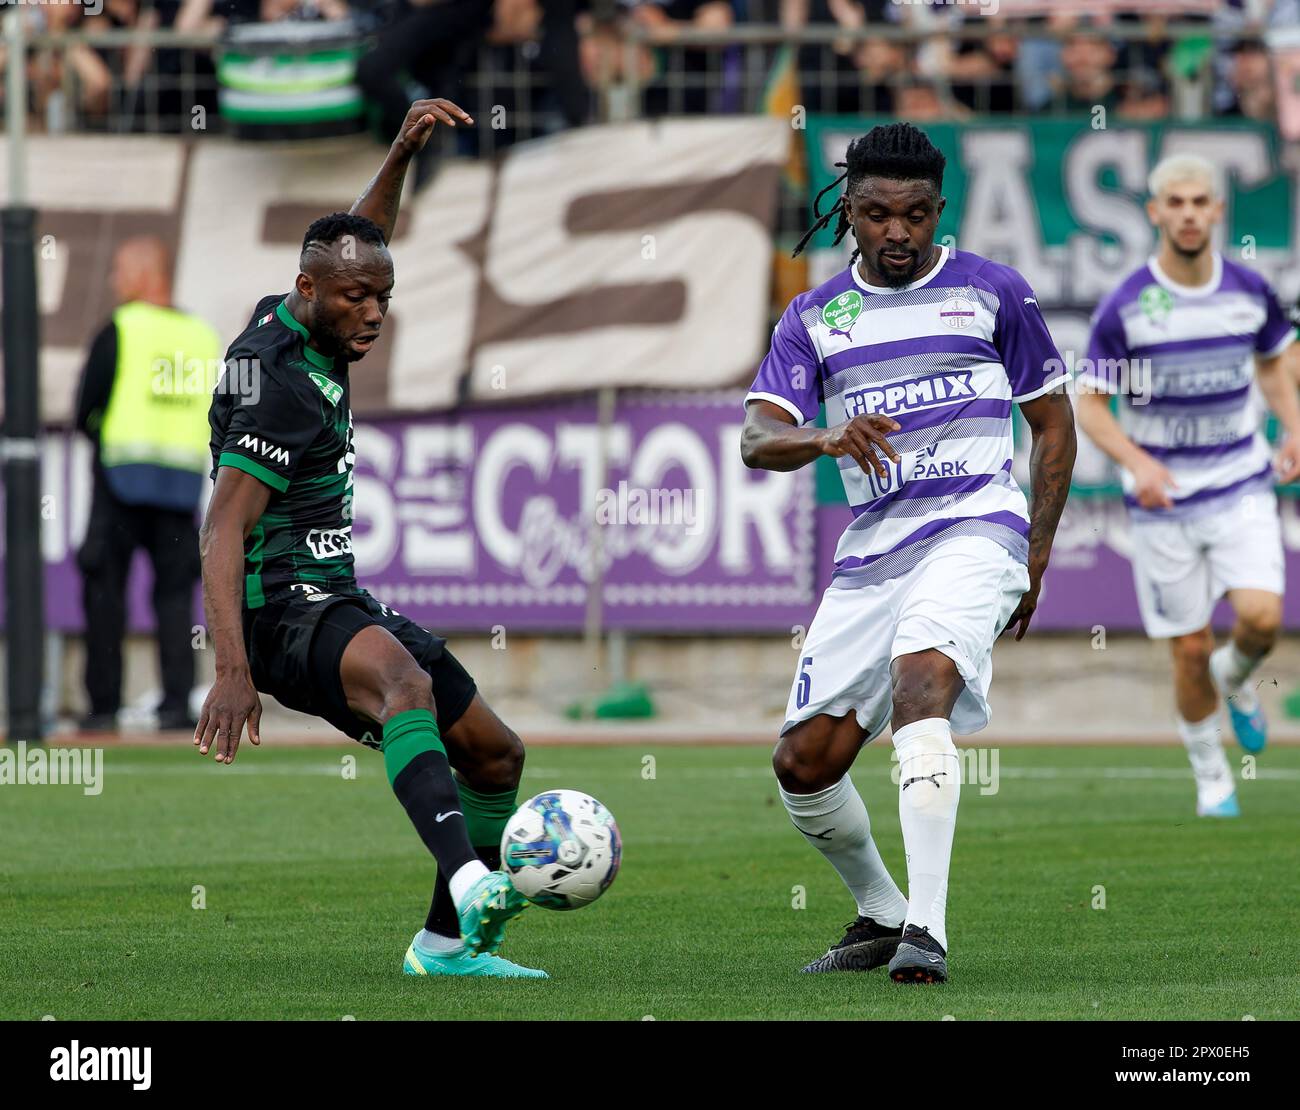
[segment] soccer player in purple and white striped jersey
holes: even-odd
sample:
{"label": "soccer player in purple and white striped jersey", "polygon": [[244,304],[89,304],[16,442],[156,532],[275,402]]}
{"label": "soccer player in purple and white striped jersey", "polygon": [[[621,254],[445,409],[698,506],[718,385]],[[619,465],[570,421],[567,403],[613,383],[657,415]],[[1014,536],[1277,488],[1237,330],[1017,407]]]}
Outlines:
{"label": "soccer player in purple and white striped jersey", "polygon": [[[1031,289],[1016,271],[987,259],[933,244],[941,211],[944,157],[916,127],[901,123],[876,128],[848,146],[844,194],[813,230],[838,217],[836,242],[851,231],[858,245],[848,268],[789,304],[748,396],[741,452],[748,466],[791,471],[825,455],[836,459],[853,516],[838,545],[834,575],[806,637],[773,764],[791,821],[837,870],[857,902],[858,916],[839,943],[805,971],[868,969],[887,962],[895,982],[943,982],[947,976],[946,892],[961,776],[952,734],[977,731],[987,723],[992,645],[1004,628],[1027,630],[1068,490],[1075,452],[1072,407],[1063,387],[1067,376]],[[874,843],[864,803],[847,774],[860,749],[889,727],[900,766],[900,819],[908,863],[908,898],[895,886]],[[1018,403],[1032,430],[1033,513],[1012,476],[1012,405]],[[828,428],[811,426],[824,402]]]}
{"label": "soccer player in purple and white striped jersey", "polygon": [[[1200,816],[1236,816],[1239,812],[1233,780],[1219,737],[1218,694],[1223,694],[1240,745],[1254,753],[1266,744],[1266,725],[1249,678],[1274,645],[1282,617],[1283,555],[1274,485],[1300,476],[1300,409],[1295,382],[1294,328],[1266,280],[1211,248],[1212,231],[1224,215],[1211,164],[1194,156],[1171,156],[1152,169],[1148,215],[1160,235],[1156,256],[1126,279],[1097,309],[1086,364],[1079,367],[1079,420],[1085,431],[1120,467],[1132,525],[1133,567],[1143,623],[1149,636],[1171,640],[1178,727],[1196,776]],[[1210,620],[1215,604],[1226,594],[1237,618],[1229,641],[1216,650]],[[1274,411],[1287,437],[1275,457],[1261,431],[1261,399]],[[1111,395],[1118,395],[1118,418],[1111,411]]]}

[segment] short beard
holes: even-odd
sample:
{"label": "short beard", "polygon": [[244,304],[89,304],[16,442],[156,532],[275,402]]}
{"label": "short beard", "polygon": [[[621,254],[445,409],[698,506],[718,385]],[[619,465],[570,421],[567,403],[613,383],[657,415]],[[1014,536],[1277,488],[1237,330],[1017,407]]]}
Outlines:
{"label": "short beard", "polygon": [[1177,243],[1176,239],[1170,238],[1170,244],[1177,255],[1186,260],[1191,261],[1196,259],[1208,249],[1210,242],[1208,236],[1199,248],[1193,249],[1187,249],[1183,248]]}
{"label": "short beard", "polygon": [[332,348],[334,353],[332,357],[337,361],[344,362],[356,361],[361,356],[352,354],[339,334],[333,327],[318,324],[312,331],[312,337],[328,349]]}
{"label": "short beard", "polygon": [[899,289],[907,287],[915,281],[915,272],[907,273],[899,273],[891,271],[885,271],[883,274],[885,287],[893,289]]}
{"label": "short beard", "polygon": [[885,267],[882,260],[879,270],[885,287],[892,289],[902,289],[916,281],[916,274],[923,264],[918,254],[914,266],[904,273],[891,270]]}

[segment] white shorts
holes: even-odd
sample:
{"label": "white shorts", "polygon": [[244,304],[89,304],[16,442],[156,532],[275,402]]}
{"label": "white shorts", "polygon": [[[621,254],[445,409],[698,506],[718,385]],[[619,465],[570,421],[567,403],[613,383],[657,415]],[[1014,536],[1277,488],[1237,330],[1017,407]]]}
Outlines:
{"label": "white shorts", "polygon": [[1282,596],[1284,588],[1284,561],[1277,501],[1271,490],[1250,494],[1214,513],[1183,521],[1145,521],[1132,523],[1133,567],[1137,594],[1144,627],[1150,638],[1164,638],[1188,634],[1207,627],[1217,601],[1231,589],[1258,589]]}
{"label": "white shorts", "polygon": [[892,714],[891,661],[900,656],[935,648],[952,659],[966,684],[950,718],[954,733],[972,733],[987,725],[990,715],[987,698],[992,676],[991,648],[1029,586],[1028,569],[1001,546],[984,537],[960,537],[941,544],[905,575],[866,587],[827,588],[802,648],[781,734],[798,723],[820,714],[841,716],[853,710],[869,741],[888,727]]}

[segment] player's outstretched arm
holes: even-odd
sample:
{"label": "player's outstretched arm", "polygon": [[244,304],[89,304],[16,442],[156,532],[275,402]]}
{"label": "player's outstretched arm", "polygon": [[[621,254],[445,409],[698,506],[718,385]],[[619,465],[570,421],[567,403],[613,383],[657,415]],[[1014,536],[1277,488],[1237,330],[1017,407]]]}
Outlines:
{"label": "player's outstretched arm", "polygon": [[882,455],[895,463],[900,461],[897,453],[887,440],[886,433],[898,431],[901,425],[889,418],[877,415],[861,415],[832,428],[797,427],[792,415],[780,406],[768,401],[752,400],[747,404],[741,444],[742,459],[749,468],[791,472],[824,455],[837,458],[849,455],[865,470],[872,469],[883,479],[886,473]]}
{"label": "player's outstretched arm", "polygon": [[351,214],[368,217],[382,229],[386,243],[391,240],[395,227],[405,175],[412,158],[424,146],[438,122],[454,128],[458,122],[473,126],[473,119],[453,102],[441,98],[414,101],[380,169],[351,208]]}
{"label": "player's outstretched arm", "polygon": [[271,490],[259,480],[241,470],[226,466],[218,468],[216,483],[200,533],[205,612],[216,658],[216,679],[203,705],[193,742],[205,756],[215,740],[217,762],[232,763],[246,722],[251,743],[260,744],[261,703],[252,678],[244,646],[241,604],[244,575],[244,542],[268,505]]}
{"label": "player's outstretched arm", "polygon": [[1292,342],[1281,354],[1269,359],[1257,359],[1257,380],[1262,394],[1285,434],[1285,438],[1277,454],[1274,465],[1279,483],[1289,483],[1300,477],[1300,398],[1297,394],[1297,383],[1300,379],[1300,342]]}
{"label": "player's outstretched arm", "polygon": [[1030,427],[1032,435],[1031,464],[1031,517],[1029,541],[1029,563],[1030,585],[1007,624],[1007,631],[1016,626],[1015,639],[1023,638],[1035,610],[1043,576],[1048,564],[1053,541],[1069,492],[1076,454],[1076,438],[1072,403],[1064,388],[1057,388],[1020,405],[1021,411]]}

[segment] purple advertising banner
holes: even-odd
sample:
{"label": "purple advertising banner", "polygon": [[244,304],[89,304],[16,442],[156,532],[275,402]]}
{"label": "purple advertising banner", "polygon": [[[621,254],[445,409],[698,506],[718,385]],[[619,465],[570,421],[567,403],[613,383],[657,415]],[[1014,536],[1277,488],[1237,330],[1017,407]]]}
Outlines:
{"label": "purple advertising banner", "polygon": [[[1078,630],[1090,634],[1100,626],[1111,632],[1142,630],[1130,557],[1129,525],[1125,508],[1118,496],[1075,496],[1070,500],[1062,517],[1032,625],[1033,630]],[[1284,552],[1288,582],[1300,582],[1300,499],[1280,497]],[[852,517],[846,505],[821,505],[819,583],[829,570],[839,535]],[[1300,628],[1300,589],[1291,589],[1284,603],[1284,625],[1289,628]],[[1231,622],[1231,610],[1224,602],[1215,611],[1214,626],[1225,629]]]}
{"label": "purple advertising banner", "polygon": [[[620,397],[612,424],[603,440],[594,399],[466,410],[454,414],[359,421],[355,427],[355,518],[352,541],[359,581],[378,598],[432,629],[579,631],[583,626],[594,567],[604,570],[602,624],[613,628],[675,632],[770,630],[806,622],[816,597],[817,518],[811,469],[791,475],[748,470],[739,455],[743,392],[716,394],[628,394]],[[89,445],[61,432],[45,437],[43,466],[47,620],[53,629],[81,629],[81,582],[74,562],[89,510]],[[138,554],[129,589],[131,628],[150,628],[148,563]],[[203,619],[196,593],[196,624]]]}
{"label": "purple advertising banner", "polygon": [[[693,634],[734,631],[785,633],[810,621],[830,572],[836,542],[850,515],[844,503],[815,504],[813,467],[789,475],[747,470],[738,454],[743,392],[701,394],[624,394],[603,443],[594,398],[357,422],[354,546],[359,581],[377,597],[436,631],[488,631],[500,624],[513,630],[575,633],[583,628],[591,573],[598,560],[604,571],[602,624],[608,629]],[[1129,559],[1128,527],[1123,506],[1114,498],[1075,496],[1062,519],[1034,627],[1041,630],[1140,629]],[[83,438],[53,432],[44,439],[42,548],[46,567],[46,612],[51,629],[75,632],[82,627],[81,584],[74,560],[90,508],[90,447]],[[150,570],[139,553],[129,587],[131,628],[151,629]],[[1289,578],[1300,580],[1300,502],[1282,499],[1282,522]],[[1300,591],[1293,591],[1286,605],[1286,625],[1300,628]],[[204,619],[196,590],[195,624]]]}
{"label": "purple advertising banner", "polygon": [[354,543],[359,578],[376,597],[436,629],[487,628],[498,623],[521,629],[576,630],[582,628],[593,569],[603,567],[603,624],[620,629],[693,632],[786,628],[803,620],[815,596],[816,517],[811,473],[783,474],[747,470],[739,455],[742,394],[625,396],[603,443],[593,400],[460,413],[456,419],[386,420],[358,424]]}

